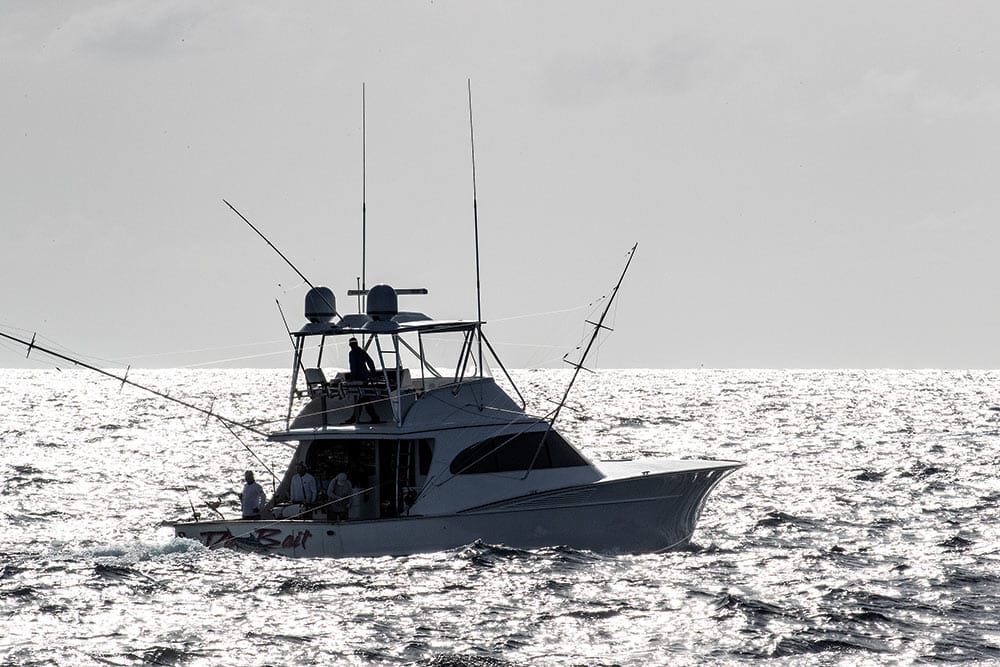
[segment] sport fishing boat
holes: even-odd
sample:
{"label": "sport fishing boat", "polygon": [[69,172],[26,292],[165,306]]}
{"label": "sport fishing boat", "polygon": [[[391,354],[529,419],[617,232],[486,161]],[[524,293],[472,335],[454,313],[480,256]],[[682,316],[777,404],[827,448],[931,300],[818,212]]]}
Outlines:
{"label": "sport fishing boat", "polygon": [[[528,414],[525,400],[483,332],[483,321],[435,320],[423,314],[398,310],[398,295],[425,294],[426,290],[396,290],[386,284],[347,293],[367,300],[364,313],[338,315],[332,290],[315,286],[306,294],[306,324],[294,334],[294,360],[285,429],[268,434],[271,441],[297,443],[287,471],[259,518],[199,521],[172,523],[176,536],[196,540],[211,548],[228,547],[295,556],[343,557],[411,554],[451,549],[478,541],[526,549],[554,546],[605,552],[658,552],[689,543],[708,494],[724,477],[743,464],[737,461],[646,459],[622,462],[591,462],[553,427],[597,335],[624,277],[623,271],[596,324],[563,396],[553,411],[541,417]],[[90,370],[198,411],[230,428],[239,427],[264,435],[261,431],[175,397],[117,374],[0,330],[0,338]],[[323,370],[324,350],[346,338],[362,350],[375,373]],[[496,382],[485,363],[487,353],[496,363],[517,397],[517,401]],[[300,464],[312,475],[317,495],[292,501],[304,487]]]}
{"label": "sport fishing boat", "polygon": [[[479,289],[478,217],[476,221],[476,320],[436,320],[422,313],[398,310],[398,297],[428,293],[425,289],[396,289],[384,284],[365,289],[364,256],[365,202],[362,198],[362,272],[359,289],[346,292],[358,298],[358,313],[340,315],[331,289],[315,286],[241,212],[224,200],[310,287],[305,299],[306,324],[293,334],[294,360],[285,429],[268,434],[130,379],[128,368],[120,375],[0,330],[1,338],[85,368],[195,410],[227,426],[247,429],[277,442],[294,443],[295,453],[270,502],[246,519],[227,519],[216,510],[219,520],[201,520],[191,503],[194,521],[172,523],[176,536],[196,540],[211,548],[230,547],[287,555],[332,557],[398,555],[445,550],[479,541],[526,549],[555,546],[606,552],[655,552],[677,548],[689,542],[709,492],[742,463],[734,461],[649,459],[593,463],[553,427],[606,317],[635,252],[635,245],[582,354],[560,403],[549,415],[529,415],[524,398],[484,334]],[[324,350],[347,338],[368,363],[350,372],[323,368]],[[487,354],[497,363],[517,400],[497,383],[485,363]],[[475,151],[472,145],[473,210],[476,214]],[[471,82],[469,86],[470,135],[472,139]]]}
{"label": "sport fishing boat", "polygon": [[[306,294],[306,324],[294,334],[294,359],[286,428],[269,435],[271,441],[297,443],[291,463],[259,519],[208,520],[174,523],[175,535],[213,547],[233,547],[286,555],[333,557],[399,555],[446,550],[478,541],[525,549],[560,546],[604,552],[658,552],[688,544],[710,490],[742,463],[733,461],[646,459],[623,462],[593,463],[552,427],[565,398],[550,415],[529,415],[522,396],[483,332],[483,321],[437,320],[418,312],[398,311],[398,296],[427,292],[377,285],[368,290],[350,290],[348,296],[366,297],[365,313],[339,315],[332,290],[315,286]],[[323,368],[324,350],[352,337],[377,362],[372,376]],[[291,502],[300,463],[316,481],[317,494],[310,502]],[[503,389],[489,372],[483,355],[488,355],[504,373],[517,399]],[[613,292],[590,340],[594,342],[614,297]],[[587,351],[575,366],[581,369]]]}

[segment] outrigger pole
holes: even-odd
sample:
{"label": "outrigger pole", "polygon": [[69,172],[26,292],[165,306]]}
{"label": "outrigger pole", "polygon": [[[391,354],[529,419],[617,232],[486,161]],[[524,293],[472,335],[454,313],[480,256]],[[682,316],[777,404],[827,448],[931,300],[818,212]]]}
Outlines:
{"label": "outrigger pole", "polygon": [[610,295],[603,311],[597,322],[591,322],[587,319],[587,323],[594,326],[594,330],[578,362],[574,363],[568,359],[568,353],[563,356],[563,361],[574,366],[574,372],[562,398],[553,412],[549,425],[550,430],[555,422],[561,410],[564,406],[574,383],[581,369],[588,370],[583,365],[600,332],[604,329],[611,331],[610,327],[604,326],[604,322],[614,300],[628,270],[637,248],[638,243],[635,243],[629,252],[625,266],[617,282]]}
{"label": "outrigger pole", "polygon": [[575,367],[574,372],[561,399],[551,413],[552,417],[548,420],[548,424],[545,434],[541,440],[522,479],[526,478],[534,467],[542,446],[545,442],[568,398],[570,392],[581,369],[591,371],[583,366],[585,360],[602,329],[611,330],[603,324],[633,258],[639,243],[635,243],[629,252],[625,266],[617,282],[610,295],[598,322],[585,321],[594,326],[594,330],[578,362],[572,362],[567,359],[568,353],[563,356],[563,361]]}
{"label": "outrigger pole", "polygon": [[236,426],[252,432],[263,437],[267,437],[268,433],[259,430],[249,425],[223,416],[210,409],[203,408],[155,389],[145,386],[128,379],[128,369],[124,375],[120,376],[110,372],[42,346],[34,342],[34,336],[31,342],[0,331],[0,336],[7,339],[26,346],[31,350],[38,350],[53,357],[67,361],[75,365],[98,373],[121,382],[123,386],[127,384],[206,415],[217,419],[227,426]]}
{"label": "outrigger pole", "polygon": [[310,288],[316,288],[308,279],[270,240],[238,210],[231,204],[223,198],[223,202],[234,212],[255,232],[289,265]]}
{"label": "outrigger pole", "polygon": [[470,139],[472,170],[473,200],[475,244],[476,278],[477,312],[478,365],[480,377],[484,375],[483,363],[481,290],[480,281],[480,267],[478,219],[476,171],[475,158],[473,113],[471,87],[471,79],[467,79],[469,109]]}
{"label": "outrigger pole", "polygon": [[[235,213],[255,232],[282,258],[311,289],[315,290],[316,286],[267,238],[252,222],[231,204],[226,199],[221,200]],[[317,294],[336,315],[335,304],[330,302],[322,292]]]}

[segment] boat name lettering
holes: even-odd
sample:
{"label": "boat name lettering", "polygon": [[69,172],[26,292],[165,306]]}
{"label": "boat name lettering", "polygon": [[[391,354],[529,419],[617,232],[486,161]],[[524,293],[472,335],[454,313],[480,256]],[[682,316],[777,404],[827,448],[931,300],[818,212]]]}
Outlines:
{"label": "boat name lettering", "polygon": [[287,535],[281,540],[282,530],[275,528],[258,528],[242,539],[235,537],[229,529],[221,530],[204,531],[200,533],[203,543],[210,548],[227,547],[235,547],[237,542],[252,542],[254,546],[266,549],[291,548],[306,548],[309,540],[313,535],[308,529]]}

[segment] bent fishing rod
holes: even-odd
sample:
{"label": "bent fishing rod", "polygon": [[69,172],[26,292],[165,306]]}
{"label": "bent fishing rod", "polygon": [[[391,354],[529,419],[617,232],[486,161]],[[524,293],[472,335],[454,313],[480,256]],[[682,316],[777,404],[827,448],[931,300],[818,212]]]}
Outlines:
{"label": "bent fishing rod", "polygon": [[87,363],[37,344],[35,334],[30,341],[0,331],[0,337],[18,343],[27,347],[26,359],[33,350],[38,350],[46,354],[119,381],[123,386],[127,384],[206,415],[217,419],[225,425],[238,427],[254,433],[266,438],[269,434],[248,424],[240,422],[216,413],[211,409],[207,409],[128,379],[128,373],[131,367],[127,367],[124,375],[118,375]]}

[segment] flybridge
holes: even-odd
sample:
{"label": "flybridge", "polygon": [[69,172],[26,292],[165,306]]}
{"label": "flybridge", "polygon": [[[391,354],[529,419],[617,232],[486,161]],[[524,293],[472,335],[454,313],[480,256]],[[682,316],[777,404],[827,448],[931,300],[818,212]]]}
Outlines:
{"label": "flybridge", "polygon": [[[366,313],[341,315],[337,312],[335,294],[327,287],[312,287],[306,295],[304,313],[308,321],[301,329],[291,334],[295,347],[292,383],[286,420],[288,429],[293,427],[291,418],[296,400],[306,396],[315,404],[304,411],[310,426],[323,428],[339,424],[346,407],[370,405],[376,411],[391,409],[391,422],[401,427],[409,409],[429,391],[447,386],[457,393],[466,382],[489,376],[479,349],[484,345],[514,388],[524,409],[523,398],[493,347],[483,336],[481,321],[435,320],[423,313],[398,310],[398,295],[427,295],[425,288],[397,290],[388,285],[378,284],[369,289],[349,291],[348,296],[366,295]],[[329,381],[322,368],[327,338],[357,337],[362,348],[374,358],[376,369],[374,376],[362,379],[352,377],[349,372],[339,372]],[[427,345],[427,337],[436,334],[451,334],[451,357],[433,354],[441,345]],[[475,400],[480,411],[484,407],[481,396]],[[299,389],[300,376],[305,382],[306,390]],[[310,345],[319,336],[318,346]]]}

